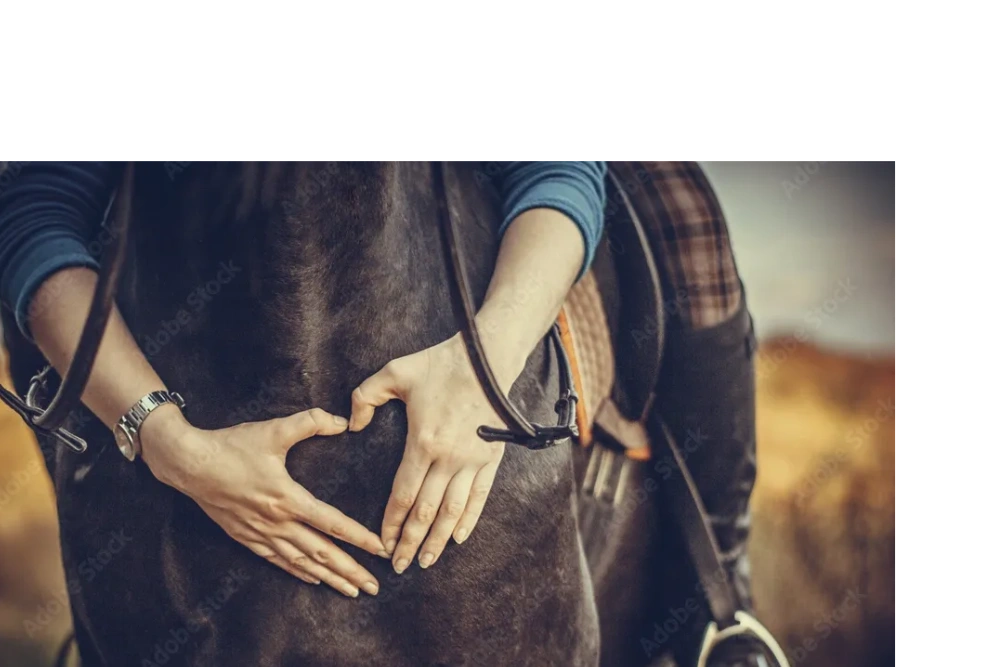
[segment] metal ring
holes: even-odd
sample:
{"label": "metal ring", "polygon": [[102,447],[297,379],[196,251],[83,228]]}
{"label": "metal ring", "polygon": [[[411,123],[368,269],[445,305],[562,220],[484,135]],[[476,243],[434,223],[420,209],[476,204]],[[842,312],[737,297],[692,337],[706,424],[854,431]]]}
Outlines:
{"label": "metal ring", "polygon": [[51,365],[47,365],[38,373],[31,378],[28,390],[25,397],[25,402],[29,408],[37,411],[37,414],[41,414],[45,410],[38,402],[38,392],[47,390],[47,375],[53,370]]}
{"label": "metal ring", "polygon": [[777,641],[764,625],[750,614],[743,611],[736,611],[734,616],[737,623],[720,631],[715,621],[708,624],[697,663],[697,667],[707,667],[709,658],[716,648],[730,639],[747,636],[754,638],[766,647],[779,667],[790,667],[789,661]]}
{"label": "metal ring", "polygon": [[[47,375],[53,371],[52,365],[48,365],[31,378],[24,402],[28,410],[36,417],[44,414],[45,409],[39,403],[39,392],[47,391]],[[87,449],[87,442],[63,427],[52,429],[41,426],[33,420],[28,424],[37,434],[44,433],[50,435],[69,448],[77,453],[84,453]]]}

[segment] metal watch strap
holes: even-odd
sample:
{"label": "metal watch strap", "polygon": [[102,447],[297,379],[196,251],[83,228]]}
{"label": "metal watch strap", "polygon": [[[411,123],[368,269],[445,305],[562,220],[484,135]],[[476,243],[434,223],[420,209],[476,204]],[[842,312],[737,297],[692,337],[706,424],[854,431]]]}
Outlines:
{"label": "metal watch strap", "polygon": [[119,421],[120,426],[127,424],[134,429],[137,454],[141,453],[141,441],[139,437],[139,432],[143,422],[153,410],[163,405],[174,404],[183,409],[186,404],[182,396],[175,392],[159,390],[149,393],[138,400]]}

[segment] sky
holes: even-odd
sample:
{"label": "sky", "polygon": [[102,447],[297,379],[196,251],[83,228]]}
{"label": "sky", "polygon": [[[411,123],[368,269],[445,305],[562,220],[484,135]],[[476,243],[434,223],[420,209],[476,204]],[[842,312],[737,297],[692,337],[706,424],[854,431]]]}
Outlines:
{"label": "sky", "polygon": [[748,301],[760,337],[791,333],[829,348],[891,353],[894,349],[894,163],[832,163],[828,162],[766,163],[702,162],[702,166],[714,186],[726,216],[738,267],[748,292]]}

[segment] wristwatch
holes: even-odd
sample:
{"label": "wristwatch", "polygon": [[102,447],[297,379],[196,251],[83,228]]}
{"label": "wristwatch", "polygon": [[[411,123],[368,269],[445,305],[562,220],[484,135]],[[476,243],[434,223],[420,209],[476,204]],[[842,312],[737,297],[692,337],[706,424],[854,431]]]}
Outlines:
{"label": "wristwatch", "polygon": [[182,409],[186,406],[183,398],[179,393],[160,390],[149,393],[134,404],[116,424],[114,428],[114,434],[117,446],[127,460],[132,461],[141,453],[141,442],[139,436],[139,431],[144,421],[152,411],[163,405],[173,404]]}

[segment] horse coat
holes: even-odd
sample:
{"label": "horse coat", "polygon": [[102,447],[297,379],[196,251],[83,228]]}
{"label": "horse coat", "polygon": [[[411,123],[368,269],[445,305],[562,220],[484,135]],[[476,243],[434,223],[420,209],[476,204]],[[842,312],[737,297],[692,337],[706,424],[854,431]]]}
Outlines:
{"label": "horse coat", "polygon": [[[395,575],[386,561],[347,547],[383,583],[379,596],[349,599],[323,587],[305,586],[230,539],[188,498],[156,481],[143,463],[130,464],[116,453],[110,432],[83,409],[74,424],[92,447],[81,456],[58,450],[53,467],[67,580],[119,535],[125,542],[101,568],[70,587],[77,637],[85,664],[298,665],[372,665],[551,664],[553,655],[566,664],[597,664],[598,627],[591,583],[577,531],[572,463],[568,444],[534,453],[509,445],[481,523],[466,544],[449,547],[434,568]],[[191,164],[178,174],[154,163],[137,168],[131,249],[118,294],[119,307],[144,352],[167,384],[186,395],[190,422],[206,429],[285,415],[314,406],[347,415],[352,387],[390,360],[440,342],[458,331],[451,309],[428,164],[329,164],[295,165]],[[399,402],[380,408],[366,431],[304,442],[289,453],[288,470],[307,489],[369,527],[377,530],[405,442],[405,410]],[[463,227],[463,243],[476,296],[484,294],[496,253],[497,203],[470,166],[450,170],[453,204]],[[548,422],[558,383],[551,351],[540,345],[510,395],[531,420]],[[7,325],[19,390],[41,363]]]}

